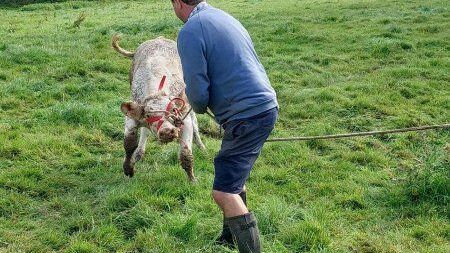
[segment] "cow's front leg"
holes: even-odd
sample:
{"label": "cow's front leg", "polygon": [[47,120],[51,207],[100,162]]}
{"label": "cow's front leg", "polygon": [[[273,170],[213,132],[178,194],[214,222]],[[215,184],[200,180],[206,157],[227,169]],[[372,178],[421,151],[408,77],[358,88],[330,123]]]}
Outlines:
{"label": "cow's front leg", "polygon": [[190,123],[193,125],[193,137],[194,141],[200,149],[204,151],[206,149],[201,139],[199,130],[197,118],[194,112],[192,111],[190,114],[190,118],[192,119]]}
{"label": "cow's front leg", "polygon": [[133,158],[133,155],[135,151],[138,146],[138,122],[130,118],[126,117],[125,124],[125,136],[124,141],[125,157],[123,165],[123,169],[126,176],[132,177],[134,174],[134,166],[135,162]]}
{"label": "cow's front leg", "polygon": [[138,147],[136,149],[133,154],[131,161],[133,164],[139,161],[143,158],[146,148],[146,146],[147,140],[150,134],[150,130],[147,128],[142,126],[140,134]]}
{"label": "cow's front leg", "polygon": [[184,121],[180,143],[180,148],[179,157],[182,168],[185,170],[190,181],[191,182],[196,182],[196,179],[194,175],[194,160],[192,152],[193,131],[193,127],[191,122],[191,118],[189,115]]}

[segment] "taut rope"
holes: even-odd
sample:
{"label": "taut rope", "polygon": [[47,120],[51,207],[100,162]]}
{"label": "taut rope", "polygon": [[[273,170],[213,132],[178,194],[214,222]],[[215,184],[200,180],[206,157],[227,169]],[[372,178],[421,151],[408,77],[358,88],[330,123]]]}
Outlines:
{"label": "taut rope", "polygon": [[[363,132],[350,133],[330,135],[314,136],[297,137],[279,138],[272,138],[265,141],[268,142],[279,142],[300,141],[317,140],[336,139],[349,138],[354,137],[369,136],[380,135],[400,133],[409,132],[416,132],[421,131],[441,129],[445,129],[450,128],[450,123],[445,123],[445,124],[414,127],[396,129],[388,130],[377,131]],[[207,115],[214,119],[214,116],[207,110]]]}
{"label": "taut rope", "polygon": [[361,132],[341,134],[332,135],[314,136],[299,137],[281,138],[275,138],[269,139],[265,142],[277,142],[298,141],[318,140],[333,139],[350,138],[352,137],[369,136],[389,134],[409,132],[414,132],[430,130],[437,129],[445,129],[450,127],[450,124],[443,124],[441,125],[434,125],[415,127],[396,129],[380,131]]}

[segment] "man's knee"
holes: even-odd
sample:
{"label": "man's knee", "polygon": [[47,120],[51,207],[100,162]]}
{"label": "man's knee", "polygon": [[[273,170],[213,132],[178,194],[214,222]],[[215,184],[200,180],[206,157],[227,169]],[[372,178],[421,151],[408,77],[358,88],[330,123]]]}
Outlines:
{"label": "man's knee", "polygon": [[215,190],[212,191],[212,196],[215,202],[220,206],[222,206],[227,203],[232,202],[237,198],[239,198],[239,195],[237,194],[228,193]]}
{"label": "man's knee", "polygon": [[217,204],[220,205],[225,202],[227,197],[227,193],[214,190],[212,192],[212,197]]}

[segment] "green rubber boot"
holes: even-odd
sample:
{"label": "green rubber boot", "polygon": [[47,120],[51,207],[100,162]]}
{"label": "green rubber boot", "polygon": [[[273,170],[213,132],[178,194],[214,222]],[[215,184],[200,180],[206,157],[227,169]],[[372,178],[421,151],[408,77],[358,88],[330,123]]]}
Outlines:
{"label": "green rubber boot", "polygon": [[[235,248],[234,242],[233,239],[230,228],[229,227],[226,223],[225,218],[223,222],[223,227],[222,234],[217,238],[216,243],[231,248]],[[243,201],[246,206],[247,206],[247,204],[246,191],[244,191],[239,194],[239,195]]]}
{"label": "green rubber boot", "polygon": [[259,237],[259,232],[256,219],[252,212],[244,215],[229,218],[225,218],[225,222],[230,229],[234,239],[238,247],[240,253],[261,253],[261,245]]}

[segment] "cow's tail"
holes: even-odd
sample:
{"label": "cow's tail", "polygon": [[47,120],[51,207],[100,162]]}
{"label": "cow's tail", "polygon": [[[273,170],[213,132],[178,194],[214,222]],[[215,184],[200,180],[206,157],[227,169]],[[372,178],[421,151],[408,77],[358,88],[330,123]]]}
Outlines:
{"label": "cow's tail", "polygon": [[112,46],[116,51],[125,56],[129,58],[133,58],[134,57],[134,53],[126,50],[122,48],[119,46],[120,36],[118,34],[114,34],[112,38]]}

